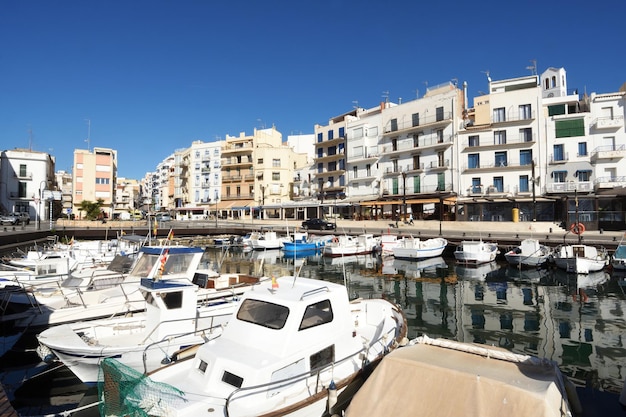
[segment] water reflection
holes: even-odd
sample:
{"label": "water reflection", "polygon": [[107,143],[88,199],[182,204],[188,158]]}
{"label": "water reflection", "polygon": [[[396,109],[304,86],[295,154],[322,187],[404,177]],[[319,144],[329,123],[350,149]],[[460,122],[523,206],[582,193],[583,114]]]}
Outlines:
{"label": "water reflection", "polygon": [[620,392],[626,373],[623,366],[626,355],[623,338],[625,326],[624,311],[626,307],[625,278],[602,272],[579,276],[555,269],[521,270],[496,262],[473,268],[455,265],[453,259],[436,258],[418,262],[404,261],[365,255],[326,259],[317,253],[306,257],[286,257],[281,253],[225,253],[208,251],[207,257],[216,264],[221,264],[222,272],[242,272],[276,276],[297,273],[301,276],[345,283],[352,297],[375,298],[385,297],[402,306],[409,322],[409,337],[426,334],[432,337],[444,337],[467,342],[478,342],[503,347],[517,353],[527,353],[555,360],[575,383],[599,389]]}

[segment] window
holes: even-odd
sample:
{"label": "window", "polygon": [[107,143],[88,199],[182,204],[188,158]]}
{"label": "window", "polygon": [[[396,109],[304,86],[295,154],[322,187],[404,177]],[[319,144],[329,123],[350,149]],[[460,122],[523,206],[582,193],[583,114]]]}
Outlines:
{"label": "window", "polygon": [[414,134],[413,137],[413,146],[414,148],[418,148],[419,146],[419,134]]}
{"label": "window", "polygon": [[396,138],[392,138],[391,141],[392,147],[392,151],[396,151],[398,150],[398,146],[397,145],[398,139]]}
{"label": "window", "polygon": [[472,135],[474,136],[469,136],[468,141],[469,139],[468,145],[471,147],[480,146],[479,135]]}
{"label": "window", "polygon": [[446,191],[445,182],[445,173],[441,172],[437,174],[437,191]]}
{"label": "window", "polygon": [[582,136],[584,136],[584,119],[580,119],[566,120],[559,120],[555,121],[556,138]]}
{"label": "window", "polygon": [[367,176],[371,176],[371,164],[367,164],[366,167],[366,174]]}
{"label": "window", "polygon": [[412,126],[415,127],[415,126],[419,126],[419,113],[415,113],[413,114],[412,115]]}
{"label": "window", "polygon": [[279,159],[273,159],[272,162],[272,167],[281,167],[281,160]]}
{"label": "window", "polygon": [[479,154],[469,154],[468,157],[468,167],[469,169],[473,169],[480,168],[480,161]]}
{"label": "window", "polygon": [[399,183],[398,178],[393,178],[392,183],[392,193],[395,194],[399,194]]}
{"label": "window", "polygon": [[528,175],[521,175],[519,178],[519,192],[529,192],[529,179]]}
{"label": "window", "polygon": [[27,168],[26,164],[20,164],[19,169],[19,176],[22,177],[22,178],[27,177]]}
{"label": "window", "polygon": [[333,313],[329,299],[310,305],[306,308],[300,325],[299,330],[303,330],[323,324],[330,323],[333,319]]}
{"label": "window", "polygon": [[520,150],[520,164],[521,166],[530,165],[532,164],[532,150]]}
{"label": "window", "polygon": [[309,366],[313,374],[317,369],[328,366],[335,362],[335,349],[334,344],[310,356],[309,360],[310,362]]}
{"label": "window", "polygon": [[519,105],[519,118],[520,120],[524,120],[531,119],[532,115],[531,114],[531,105],[529,104]]}
{"label": "window", "polygon": [[241,188],[240,186],[236,186],[236,195],[237,197],[241,197]]}
{"label": "window", "polygon": [[413,177],[413,193],[420,193],[421,191],[421,182],[420,177],[416,175],[416,176]]}
{"label": "window", "polygon": [[356,139],[356,138],[360,138],[363,137],[363,128],[361,127],[353,130],[352,137]]}
{"label": "window", "polygon": [[18,184],[18,198],[26,198],[27,196],[27,183],[22,181],[19,181]]}
{"label": "window", "polygon": [[328,140],[330,140],[334,139],[334,132],[333,130],[329,130],[328,133]]}
{"label": "window", "polygon": [[578,156],[587,156],[587,143],[585,142],[579,142],[578,145]]}
{"label": "window", "polygon": [[564,161],[565,159],[564,149],[564,145],[562,144],[557,144],[553,146],[553,161]]}
{"label": "window", "polygon": [[436,110],[436,121],[440,121],[444,120],[444,108],[442,107],[437,107]]}
{"label": "window", "polygon": [[506,167],[507,165],[507,152],[495,152],[495,166],[498,167]]}
{"label": "window", "polygon": [[501,108],[497,108],[493,110],[493,121],[494,123],[503,122],[506,120],[505,113],[505,109],[506,108],[502,107]]}
{"label": "window", "polygon": [[110,183],[110,178],[96,178],[95,181],[96,184],[103,184],[105,185]]}
{"label": "window", "polygon": [[440,151],[437,153],[438,159],[438,167],[444,167],[446,166],[444,156],[444,151]]}
{"label": "window", "polygon": [[397,119],[391,119],[390,123],[391,127],[391,131],[396,131],[398,130]]}
{"label": "window", "polygon": [[420,155],[414,155],[412,156],[413,164],[413,170],[417,170],[421,169],[420,162]]}
{"label": "window", "polygon": [[243,301],[237,313],[237,319],[272,329],[281,329],[285,324],[289,314],[289,310],[287,307],[262,301],[252,299],[248,299]]}
{"label": "window", "polygon": [[318,133],[317,137],[317,141],[318,143],[323,141],[323,133]]}
{"label": "window", "polygon": [[355,166],[353,168],[353,178],[358,178],[358,168],[359,167]]}
{"label": "window", "polygon": [[[262,158],[258,158],[257,163],[258,165],[262,165],[264,161],[264,159]],[[320,149],[319,147],[318,149]]]}
{"label": "window", "polygon": [[548,115],[551,116],[558,115],[562,115],[566,114],[566,109],[565,104],[560,104],[556,105],[548,106]]}
{"label": "window", "polygon": [[471,192],[474,193],[481,193],[482,191],[482,186],[481,179],[477,177],[473,177],[472,180]]}
{"label": "window", "polygon": [[504,184],[503,177],[499,176],[493,178],[493,185],[495,188],[497,192],[502,193],[504,189]]}
{"label": "window", "polygon": [[444,142],[443,129],[438,129],[436,132],[437,139],[437,143],[442,143]]}
{"label": "window", "polygon": [[565,183],[566,181],[567,171],[553,171],[552,176],[553,179],[555,183]]}
{"label": "window", "polygon": [[280,172],[272,172],[272,180],[275,181],[280,181]]}
{"label": "window", "polygon": [[502,130],[498,131],[494,131],[494,143],[495,145],[502,144],[506,144],[506,132],[505,130]]}
{"label": "window", "polygon": [[393,161],[392,159],[393,172],[399,172],[398,165],[398,161],[399,160],[395,159]]}
{"label": "window", "polygon": [[340,127],[338,131],[339,131],[339,136],[340,138],[344,138],[345,136],[345,127]]}
{"label": "window", "polygon": [[519,131],[520,141],[525,142],[530,142],[533,140],[532,129],[533,128],[520,128]]}
{"label": "window", "polygon": [[578,181],[581,182],[589,182],[591,179],[591,171],[589,170],[578,170],[577,173]]}

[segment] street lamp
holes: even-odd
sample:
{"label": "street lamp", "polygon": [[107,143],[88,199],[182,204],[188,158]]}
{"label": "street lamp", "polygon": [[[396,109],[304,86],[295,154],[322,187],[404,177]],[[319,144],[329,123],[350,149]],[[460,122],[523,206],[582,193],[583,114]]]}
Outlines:
{"label": "street lamp", "polygon": [[39,193],[38,209],[37,218],[37,230],[41,230],[41,217],[42,211],[41,206],[43,198],[43,194],[45,189],[47,186],[47,180],[43,180],[40,182]]}
{"label": "street lamp", "polygon": [[261,204],[260,213],[259,215],[262,220],[264,218],[263,214],[265,202],[265,185],[261,184],[260,186],[261,194]]}
{"label": "street lamp", "polygon": [[403,208],[404,220],[406,223],[407,215],[406,194],[406,175],[407,175],[405,171],[402,172],[403,184]]}

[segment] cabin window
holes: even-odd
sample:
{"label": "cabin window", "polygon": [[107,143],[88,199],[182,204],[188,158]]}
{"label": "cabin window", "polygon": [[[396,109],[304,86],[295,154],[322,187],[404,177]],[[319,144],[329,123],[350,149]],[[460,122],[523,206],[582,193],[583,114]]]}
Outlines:
{"label": "cabin window", "polygon": [[200,360],[200,365],[199,363],[198,369],[203,373],[205,373],[208,366],[207,362],[203,361],[205,360]]}
{"label": "cabin window", "polygon": [[299,330],[303,330],[323,324],[331,322],[333,319],[333,314],[330,302],[329,300],[325,300],[315,304],[309,305],[306,309],[302,320],[300,325]]}
{"label": "cabin window", "polygon": [[182,307],[182,302],[183,296],[182,291],[175,291],[177,292],[163,293],[160,294],[167,309],[176,309]]}
{"label": "cabin window", "polygon": [[227,371],[225,371],[222,377],[222,382],[224,382],[236,388],[240,388],[241,387],[244,379]]}
{"label": "cabin window", "polygon": [[289,310],[287,307],[275,304],[252,299],[245,299],[242,303],[237,313],[237,319],[272,329],[279,329],[283,328],[287,319],[289,314]]}
{"label": "cabin window", "polygon": [[316,370],[319,370],[334,363],[335,359],[335,353],[334,344],[328,347],[317,352],[310,356],[310,365],[311,373],[314,374]]}

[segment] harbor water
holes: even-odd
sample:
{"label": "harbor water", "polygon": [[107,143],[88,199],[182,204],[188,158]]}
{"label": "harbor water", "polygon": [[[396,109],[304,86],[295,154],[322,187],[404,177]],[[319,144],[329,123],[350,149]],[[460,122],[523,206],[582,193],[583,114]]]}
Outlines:
{"label": "harbor water", "polygon": [[[291,275],[345,283],[352,298],[386,298],[401,306],[408,320],[410,339],[422,335],[499,346],[516,353],[534,355],[554,360],[578,388],[586,416],[606,415],[606,409],[624,414],[616,403],[626,375],[626,350],[625,341],[626,281],[624,277],[607,271],[585,275],[568,274],[554,268],[523,270],[513,268],[500,261],[474,267],[457,266],[451,255],[419,261],[409,261],[370,255],[329,258],[316,254],[304,257],[288,256],[277,250],[246,252],[221,248],[209,248],[204,259],[223,273],[232,272],[269,276]],[[35,331],[25,335],[0,358],[1,380],[20,415],[41,415],[58,413],[97,402],[96,390],[81,383],[63,366],[42,364],[34,351],[36,346]],[[10,327],[3,330],[3,345],[12,345]],[[92,416],[99,415],[96,406],[74,414]]]}

